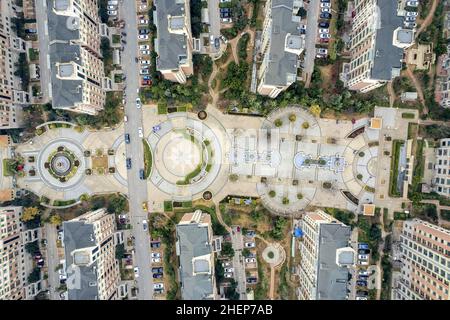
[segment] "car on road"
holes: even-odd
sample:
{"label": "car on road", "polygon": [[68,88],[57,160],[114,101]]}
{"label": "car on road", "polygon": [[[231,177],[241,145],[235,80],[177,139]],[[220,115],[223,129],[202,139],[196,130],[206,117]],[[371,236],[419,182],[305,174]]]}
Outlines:
{"label": "car on road", "polygon": [[331,37],[332,36],[328,33],[320,33],[319,38],[322,39],[330,39]]}
{"label": "car on road", "polygon": [[117,14],[117,10],[108,10],[107,12],[109,16],[116,16]]}
{"label": "car on road", "polygon": [[367,276],[369,275],[369,272],[366,270],[360,270],[358,274],[360,275]]}
{"label": "car on road", "polygon": [[247,263],[255,263],[256,262],[256,258],[246,258],[245,261]]}
{"label": "car on road", "polygon": [[127,158],[126,161],[126,165],[127,169],[131,169],[131,165],[132,167],[131,162],[131,158]]}
{"label": "car on road", "polygon": [[152,263],[160,263],[161,261],[161,259],[159,258],[152,258],[151,261],[152,259]]}
{"label": "car on road", "polygon": [[127,133],[125,133],[125,141],[128,145],[130,142],[130,135]]}
{"label": "car on road", "polygon": [[329,34],[329,29],[327,28],[321,28],[320,30],[319,28],[319,33],[328,34]]}
{"label": "car on road", "polygon": [[156,268],[152,268],[152,273],[163,273],[163,267],[154,267]]}
{"label": "car on road", "polygon": [[411,7],[418,7],[419,1],[407,1],[406,4],[406,6]]}
{"label": "car on road", "polygon": [[124,121],[124,122],[128,122],[128,118],[127,115],[124,115],[124,119],[123,117]]}
{"label": "car on road", "polygon": [[245,247],[250,248],[254,248],[255,247],[255,243],[253,242],[246,242],[245,245]]}
{"label": "car on road", "polygon": [[331,6],[331,4],[327,2],[322,2],[320,5],[321,8],[330,8]]}
{"label": "car on road", "polygon": [[232,278],[233,276],[233,274],[231,273],[226,273],[224,274],[225,278]]}
{"label": "car on road", "polygon": [[225,268],[224,271],[226,273],[233,273],[234,272],[234,268],[230,267],[232,268]]}
{"label": "car on road", "polygon": [[143,131],[142,127],[138,127],[138,134],[140,138],[143,138]]}
{"label": "car on road", "polygon": [[154,277],[152,278],[159,279],[163,278],[163,274],[161,273],[154,273],[152,276]]}
{"label": "car on road", "polygon": [[154,289],[162,289],[164,288],[164,284],[162,283],[154,283],[153,286]]}
{"label": "car on road", "polygon": [[138,278],[139,276],[139,269],[140,268],[136,267],[135,266],[134,271],[135,278]]}
{"label": "car on road", "polygon": [[140,180],[145,180],[145,174],[144,169],[140,169],[139,172],[139,176]]}
{"label": "car on road", "polygon": [[406,13],[406,17],[417,17],[418,15],[418,13],[414,11],[407,11]]}
{"label": "car on road", "polygon": [[138,37],[139,40],[148,40],[149,38],[150,37],[146,34],[140,34]]}
{"label": "car on road", "polygon": [[329,28],[329,22],[320,22],[318,25],[319,28]]}
{"label": "car on road", "polygon": [[406,22],[414,22],[416,21],[416,17],[414,16],[406,16],[405,19]]}
{"label": "car on road", "polygon": [[358,249],[369,249],[369,245],[366,243],[359,243],[358,245]]}
{"label": "car on road", "polygon": [[156,252],[152,253],[151,252],[151,257],[154,258],[160,258],[161,256],[161,254],[159,253],[154,253]]}
{"label": "car on road", "polygon": [[150,49],[150,46],[148,45],[139,45],[139,49],[142,50],[146,50]]}
{"label": "car on road", "polygon": [[327,55],[328,51],[327,49],[323,48],[318,48],[317,51],[318,54],[321,55]]}
{"label": "car on road", "polygon": [[322,19],[330,19],[332,18],[332,14],[331,13],[323,12],[322,12],[319,17]]}
{"label": "car on road", "polygon": [[148,224],[147,220],[143,220],[142,223],[144,232],[145,231],[149,230],[148,229]]}

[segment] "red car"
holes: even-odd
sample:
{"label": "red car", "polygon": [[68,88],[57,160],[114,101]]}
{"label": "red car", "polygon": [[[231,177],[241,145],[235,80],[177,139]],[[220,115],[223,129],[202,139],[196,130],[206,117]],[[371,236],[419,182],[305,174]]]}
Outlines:
{"label": "red car", "polygon": [[328,43],[329,41],[329,39],[327,38],[321,38],[320,41],[322,43]]}
{"label": "red car", "polygon": [[146,85],[150,86],[152,84],[151,80],[142,80],[142,85]]}

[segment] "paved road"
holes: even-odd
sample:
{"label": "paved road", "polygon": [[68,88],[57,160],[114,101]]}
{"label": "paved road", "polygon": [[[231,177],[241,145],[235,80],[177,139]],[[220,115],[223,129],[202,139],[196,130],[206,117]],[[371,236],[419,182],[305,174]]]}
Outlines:
{"label": "paved road", "polygon": [[58,265],[60,260],[58,255],[57,240],[57,231],[55,226],[51,224],[47,223],[44,225],[47,243],[46,247],[47,251],[48,278],[49,290],[49,296],[50,300],[60,300],[59,294],[56,290],[59,286],[59,272],[54,270]]}
{"label": "paved road", "polygon": [[142,110],[136,107],[136,99],[138,95],[137,91],[139,87],[139,73],[138,66],[134,59],[138,53],[136,10],[136,3],[132,1],[127,3],[126,8],[120,5],[120,11],[121,17],[125,22],[126,39],[127,43],[122,55],[122,65],[126,78],[126,100],[125,111],[129,121],[125,125],[125,131],[130,134],[131,143],[126,146],[127,157],[132,158],[132,168],[128,172],[128,188],[130,220],[132,227],[131,233],[135,238],[135,246],[134,265],[139,268],[139,276],[137,279],[137,284],[139,289],[138,300],[151,300],[153,297],[153,280],[151,272],[150,241],[149,232],[143,230],[142,221],[147,218],[147,213],[142,210],[142,203],[147,201],[147,182],[139,179],[139,170],[144,168],[143,147],[142,139],[138,135],[138,127],[143,127]]}
{"label": "paved road", "polygon": [[233,232],[231,234],[232,247],[233,247],[235,254],[233,258],[233,262],[234,272],[235,279],[238,285],[237,287],[237,291],[240,295],[240,300],[247,300],[246,289],[246,276],[245,271],[244,258],[242,254],[243,244],[243,238],[241,232],[237,232],[236,227],[232,227]]}
{"label": "paved road", "polygon": [[46,12],[47,8],[47,0],[36,0],[36,14],[39,49],[39,60],[40,72],[41,90],[44,103],[51,99],[50,74],[50,70],[48,51],[48,33],[47,16]]}
{"label": "paved road", "polygon": [[319,12],[319,0],[311,0],[308,6],[307,17],[307,21],[305,41],[305,53],[303,73],[303,77],[305,82],[305,86],[309,88],[309,85],[314,68],[314,61],[316,53],[316,49],[315,47],[317,36],[317,32]]}

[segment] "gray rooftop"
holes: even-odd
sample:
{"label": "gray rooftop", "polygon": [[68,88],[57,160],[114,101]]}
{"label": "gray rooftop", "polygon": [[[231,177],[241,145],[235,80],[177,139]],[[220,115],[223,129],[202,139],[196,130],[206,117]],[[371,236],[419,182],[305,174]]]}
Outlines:
{"label": "gray rooftop", "polygon": [[317,300],[342,300],[346,299],[347,289],[348,269],[345,267],[339,267],[336,263],[336,250],[340,248],[347,247],[351,232],[350,227],[336,223],[324,223],[320,225],[319,238],[319,242],[317,284]]}
{"label": "gray rooftop", "polygon": [[[66,266],[68,289],[68,296],[69,300],[94,300],[98,298],[97,275],[95,271],[97,264],[95,261],[91,266],[81,265],[75,266],[72,253],[74,250],[92,247],[96,245],[93,227],[93,224],[86,224],[82,221],[69,221],[63,223],[64,235],[64,243]],[[74,285],[78,288],[70,288],[70,280],[74,280],[73,286]],[[84,264],[84,261],[76,261]]]}
{"label": "gray rooftop", "polygon": [[183,1],[171,0],[155,0],[156,12],[156,16],[155,23],[157,27],[157,33],[156,46],[158,55],[157,62],[157,70],[171,70],[178,69],[179,65],[179,61],[187,56],[187,37],[183,34],[178,34],[170,33],[168,28],[169,24],[169,16],[171,16],[171,26],[175,29],[179,29],[183,27],[184,23],[184,19],[174,18],[175,17],[183,16],[190,13],[186,13],[184,3]]}
{"label": "gray rooftop", "polygon": [[381,20],[380,25],[381,26],[376,32],[376,40],[374,56],[374,64],[371,73],[371,78],[378,80],[392,80],[392,69],[401,69],[402,65],[401,60],[403,57],[403,49],[393,45],[393,38],[394,30],[402,26],[403,22],[403,17],[397,16],[397,2],[390,0],[378,0],[378,5],[380,10],[379,15]]}
{"label": "gray rooftop", "polygon": [[[264,83],[268,85],[274,85],[285,86],[286,84],[294,81],[297,73],[297,62],[298,58],[297,54],[284,51],[287,37],[290,34],[288,46],[293,49],[303,48],[303,40],[300,36],[300,24],[292,20],[293,10],[293,0],[272,0],[272,20],[271,41],[269,51],[269,60],[265,77]],[[287,75],[291,75],[290,81],[287,80]]]}
{"label": "gray rooftop", "polygon": [[[182,300],[202,300],[213,294],[215,291],[212,280],[214,276],[213,270],[211,274],[199,274],[193,275],[193,269],[194,265],[193,260],[194,258],[209,254],[212,254],[212,248],[209,242],[208,227],[201,227],[196,223],[192,223],[188,224],[181,224],[176,226],[177,234],[177,239],[179,243],[180,255],[180,271],[182,286]],[[205,272],[207,269],[206,261],[202,259],[195,261],[196,272]]]}

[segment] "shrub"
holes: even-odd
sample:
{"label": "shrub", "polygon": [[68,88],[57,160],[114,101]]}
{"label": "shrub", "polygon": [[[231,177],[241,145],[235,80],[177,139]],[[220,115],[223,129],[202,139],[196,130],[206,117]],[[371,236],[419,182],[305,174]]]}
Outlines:
{"label": "shrub", "polygon": [[268,193],[271,198],[274,198],[276,196],[276,192],[274,190],[270,190],[272,191],[268,191],[270,192]]}
{"label": "shrub", "polygon": [[282,201],[283,205],[288,205],[289,203],[289,199],[287,197],[283,197]]}
{"label": "shrub", "polygon": [[302,126],[305,130],[309,128],[310,127],[309,123],[305,121],[306,122],[303,122]]}
{"label": "shrub", "polygon": [[283,125],[283,121],[280,119],[276,119],[274,123],[275,126],[277,127],[281,127]]}
{"label": "shrub", "polygon": [[289,117],[289,121],[291,122],[295,122],[296,120],[296,115],[294,114],[290,114]]}
{"label": "shrub", "polygon": [[297,199],[299,200],[303,199],[303,197],[302,193],[298,193],[297,195]]}

